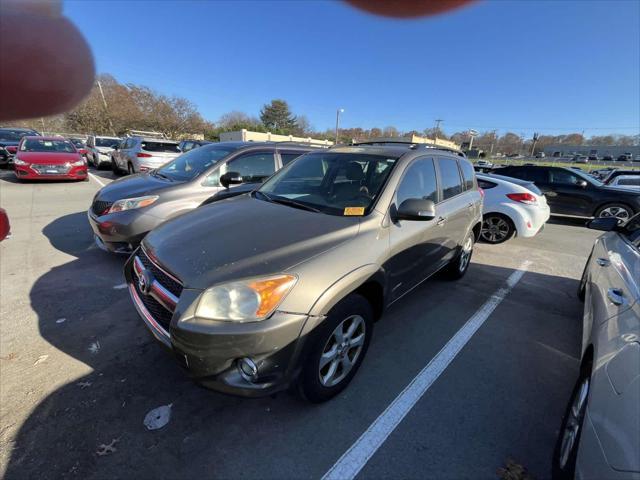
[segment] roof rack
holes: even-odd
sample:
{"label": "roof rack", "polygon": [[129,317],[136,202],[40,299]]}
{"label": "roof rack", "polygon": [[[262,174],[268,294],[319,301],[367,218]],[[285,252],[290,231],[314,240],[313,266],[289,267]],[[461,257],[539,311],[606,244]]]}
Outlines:
{"label": "roof rack", "polygon": [[147,131],[137,130],[129,129],[131,130],[127,130],[126,135],[128,137],[136,136],[143,137],[150,137],[154,138],[167,139],[166,135],[164,133],[152,131]]}
{"label": "roof rack", "polygon": [[443,146],[412,142],[408,141],[396,140],[394,141],[369,141],[355,142],[351,144],[354,146],[366,145],[377,146],[391,146],[406,145],[407,148],[416,150],[421,148],[423,149],[447,151],[456,154],[460,156],[465,157],[465,153],[461,150],[449,147]]}
{"label": "roof rack", "polygon": [[273,142],[266,142],[269,143],[273,143],[277,145],[277,146],[282,145],[301,146],[308,147],[323,148],[327,148],[331,146],[332,145],[315,144],[306,142],[294,141],[277,141]]}

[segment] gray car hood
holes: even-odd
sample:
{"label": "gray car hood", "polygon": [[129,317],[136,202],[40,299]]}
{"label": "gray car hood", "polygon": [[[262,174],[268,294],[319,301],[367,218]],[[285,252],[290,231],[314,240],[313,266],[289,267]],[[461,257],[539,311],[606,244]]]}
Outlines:
{"label": "gray car hood", "polygon": [[153,194],[157,194],[163,190],[172,188],[179,185],[184,182],[171,181],[145,173],[141,173],[121,178],[110,183],[101,189],[96,196],[96,200],[113,202],[121,199],[137,197]]}
{"label": "gray car hood", "polygon": [[144,249],[161,264],[180,279],[186,288],[204,289],[221,282],[282,272],[299,263],[328,250],[356,236],[359,228],[359,218],[335,216],[298,209],[245,196],[241,196],[207,205],[165,223],[147,235],[143,242]]}

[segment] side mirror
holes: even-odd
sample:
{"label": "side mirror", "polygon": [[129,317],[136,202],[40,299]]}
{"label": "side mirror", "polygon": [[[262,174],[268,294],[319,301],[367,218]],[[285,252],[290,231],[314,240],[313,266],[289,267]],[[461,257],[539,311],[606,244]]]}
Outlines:
{"label": "side mirror", "polygon": [[411,198],[403,201],[397,209],[394,219],[401,220],[426,221],[434,219],[436,215],[435,205],[433,201],[425,199],[415,198]]}
{"label": "side mirror", "polygon": [[619,220],[615,217],[600,217],[592,220],[587,223],[587,228],[606,232],[615,230],[619,224]]}
{"label": "side mirror", "polygon": [[581,188],[586,188],[588,184],[589,183],[585,180],[579,180],[576,185]]}
{"label": "side mirror", "polygon": [[119,145],[115,145],[113,148],[113,150],[117,151],[118,149],[119,151]]}
{"label": "side mirror", "polygon": [[229,188],[230,185],[237,185],[243,183],[242,176],[237,172],[227,172],[220,177],[219,181],[221,185],[225,188]]}

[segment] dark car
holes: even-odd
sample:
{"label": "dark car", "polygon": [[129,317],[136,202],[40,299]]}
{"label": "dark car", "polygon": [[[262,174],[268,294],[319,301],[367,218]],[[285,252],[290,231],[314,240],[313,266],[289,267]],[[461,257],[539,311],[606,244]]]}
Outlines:
{"label": "dark car", "polygon": [[202,140],[182,140],[179,144],[179,148],[181,152],[185,153],[195,148],[197,148],[211,143],[213,142]]}
{"label": "dark car", "polygon": [[302,144],[264,142],[221,142],[202,146],[180,155],[161,167],[147,172],[133,175],[111,182],[97,193],[88,212],[89,221],[93,229],[98,246],[109,251],[120,253],[130,252],[147,233],[168,219],[173,218],[200,206],[205,200],[220,192],[224,192],[229,185],[240,183],[259,183],[295,158],[315,148]]}
{"label": "dark car", "polygon": [[37,136],[41,134],[31,129],[6,127],[4,128],[0,128],[0,166],[5,166],[13,162],[13,158],[17,151],[18,145],[21,139],[26,136]]}
{"label": "dark car", "polygon": [[613,179],[619,176],[626,175],[640,175],[640,170],[620,169],[614,169],[607,174],[602,180],[607,185],[611,183]]}
{"label": "dark car", "polygon": [[626,221],[635,213],[640,211],[640,194],[627,189],[610,187],[589,175],[581,171],[560,167],[530,166],[508,166],[493,172],[497,174],[533,181],[546,196],[552,215],[562,215],[584,217],[602,217],[615,216],[621,221]]}
{"label": "dark car", "polygon": [[602,158],[603,161],[613,161],[614,159],[612,155],[604,155]]}
{"label": "dark car", "polygon": [[450,280],[461,279],[469,267],[473,247],[482,226],[482,199],[471,163],[461,155],[436,148],[405,146],[354,146],[323,149],[301,156],[271,177],[254,192],[204,206],[168,222],[149,233],[125,265],[125,275],[132,301],[148,329],[197,382],[221,392],[251,396],[266,396],[297,384],[306,399],[317,403],[334,397],[348,385],[364,359],[375,325],[387,306],[401,299],[437,271]]}

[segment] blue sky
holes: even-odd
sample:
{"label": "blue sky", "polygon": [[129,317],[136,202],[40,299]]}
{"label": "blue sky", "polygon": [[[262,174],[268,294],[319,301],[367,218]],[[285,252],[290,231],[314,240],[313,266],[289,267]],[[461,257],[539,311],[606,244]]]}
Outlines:
{"label": "blue sky", "polygon": [[634,135],[640,131],[640,1],[486,1],[443,15],[415,20],[396,20],[373,16],[335,1],[128,1],[107,2],[67,0],[64,5],[65,12],[85,34],[96,58],[98,71],[112,74],[120,81],[146,85],[164,94],[183,96],[194,102],[205,118],[215,121],[221,114],[235,109],[257,116],[262,105],[273,98],[286,98],[295,114],[305,114],[317,130],[334,126],[336,107],[344,108],[341,126],[382,127],[392,125],[402,130],[431,128],[436,118],[444,119],[442,126],[449,133],[466,129],[553,133],[585,130],[586,136],[614,132]]}

